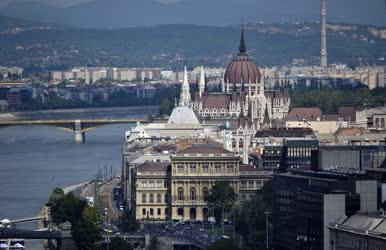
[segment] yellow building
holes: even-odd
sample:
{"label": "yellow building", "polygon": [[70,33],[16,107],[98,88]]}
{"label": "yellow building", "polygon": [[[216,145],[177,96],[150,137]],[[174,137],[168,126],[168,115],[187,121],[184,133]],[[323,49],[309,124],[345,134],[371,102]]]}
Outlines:
{"label": "yellow building", "polygon": [[230,183],[238,197],[238,201],[242,202],[248,199],[254,194],[256,190],[261,188],[266,180],[270,177],[271,172],[258,169],[250,165],[244,165],[240,164],[240,158],[237,154],[224,149],[221,145],[213,144],[194,144],[184,149],[179,151],[171,156],[171,163],[155,162],[147,162],[136,168],[132,189],[135,194],[135,211],[136,219],[141,220],[168,220],[166,219],[198,221],[207,220],[210,215],[209,208],[204,200],[205,193],[209,192],[217,181],[226,181]]}
{"label": "yellow building", "polygon": [[204,194],[210,190],[216,181],[228,181],[237,194],[239,190],[239,166],[240,158],[233,153],[219,146],[211,144],[195,144],[190,147],[177,153],[171,157],[172,163],[171,175],[172,215],[172,220],[207,220],[209,210],[204,199]]}
{"label": "yellow building", "polygon": [[170,199],[170,164],[158,162],[157,163],[151,162],[147,162],[136,168],[136,177],[134,190],[135,194],[135,212],[137,220],[164,220],[168,219]]}

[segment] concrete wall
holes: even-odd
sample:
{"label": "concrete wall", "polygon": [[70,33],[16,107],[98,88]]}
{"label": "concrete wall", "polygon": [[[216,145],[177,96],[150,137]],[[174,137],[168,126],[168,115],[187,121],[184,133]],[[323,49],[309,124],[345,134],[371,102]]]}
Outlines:
{"label": "concrete wall", "polygon": [[361,154],[359,150],[356,151],[352,150],[320,150],[319,153],[319,169],[324,169],[324,170],[332,168],[337,168],[356,169],[360,170],[360,154]]}
{"label": "concrete wall", "polygon": [[360,211],[363,212],[377,212],[377,181],[373,180],[369,180],[371,181],[356,181],[356,191],[360,196]]}
{"label": "concrete wall", "polygon": [[331,249],[330,242],[330,232],[328,226],[332,223],[334,222],[341,217],[345,215],[345,206],[346,208],[345,199],[345,194],[326,194],[325,196],[324,194],[323,211],[323,230],[324,236],[323,240],[324,250],[329,250]]}
{"label": "concrete wall", "polygon": [[339,128],[344,127],[348,127],[348,122],[344,121],[287,121],[286,123],[286,127],[291,128],[311,128],[315,133],[322,134],[331,134],[336,132]]}

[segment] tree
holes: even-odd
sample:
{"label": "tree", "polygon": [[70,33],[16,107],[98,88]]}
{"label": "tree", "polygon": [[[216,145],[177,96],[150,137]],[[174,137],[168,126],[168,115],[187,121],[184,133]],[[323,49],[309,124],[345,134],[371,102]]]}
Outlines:
{"label": "tree", "polygon": [[160,245],[160,243],[157,237],[156,236],[152,236],[150,240],[149,249],[152,250],[158,250]]}
{"label": "tree", "polygon": [[208,247],[207,250],[236,250],[240,249],[237,245],[234,240],[230,239],[223,239],[218,241],[217,241]]}
{"label": "tree", "polygon": [[72,234],[73,238],[77,245],[80,250],[85,250],[94,249],[96,244],[101,238],[101,234],[102,230],[101,225],[101,217],[97,209],[93,207],[86,207],[83,212],[80,220],[72,229]]}
{"label": "tree", "polygon": [[52,197],[53,202],[54,201],[51,205],[51,216],[55,224],[59,224],[68,221],[73,225],[77,224],[80,219],[84,209],[87,205],[87,203],[77,198],[71,193],[61,196],[62,195],[59,190],[54,190]]}
{"label": "tree", "polygon": [[119,220],[119,229],[124,232],[132,232],[138,229],[138,223],[134,217],[134,215],[133,217],[127,209],[121,216]]}
{"label": "tree", "polygon": [[204,200],[208,203],[209,207],[214,207],[214,214],[216,221],[217,222],[221,222],[223,217],[223,209],[228,209],[232,208],[236,200],[236,194],[228,181],[219,181],[215,183],[215,184],[208,193],[204,194]]}
{"label": "tree", "polygon": [[240,210],[236,218],[236,230],[240,233],[244,240],[246,246],[250,249],[256,250],[259,249],[264,249],[265,245],[265,240],[266,221],[265,212],[271,210],[272,200],[272,181],[266,181],[262,189],[256,191],[255,195],[248,201],[245,202]]}
{"label": "tree", "polygon": [[163,115],[169,115],[171,112],[173,108],[173,103],[171,103],[171,101],[165,98],[161,103],[159,108],[160,110],[160,114]]}
{"label": "tree", "polygon": [[109,250],[132,250],[133,248],[127,241],[120,237],[116,237],[112,238],[109,244]]}
{"label": "tree", "polygon": [[65,195],[64,191],[60,188],[55,188],[52,192],[48,202],[47,205],[50,206],[51,206],[58,202],[59,200],[64,198],[65,196]]}

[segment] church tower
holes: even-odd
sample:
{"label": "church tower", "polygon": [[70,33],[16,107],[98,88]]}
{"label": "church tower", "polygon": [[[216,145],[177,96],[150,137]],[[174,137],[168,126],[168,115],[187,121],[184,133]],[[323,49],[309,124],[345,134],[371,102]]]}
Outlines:
{"label": "church tower", "polygon": [[179,104],[180,107],[189,107],[191,104],[190,88],[189,85],[187,71],[186,67],[185,65],[184,70],[183,80],[180,97]]}

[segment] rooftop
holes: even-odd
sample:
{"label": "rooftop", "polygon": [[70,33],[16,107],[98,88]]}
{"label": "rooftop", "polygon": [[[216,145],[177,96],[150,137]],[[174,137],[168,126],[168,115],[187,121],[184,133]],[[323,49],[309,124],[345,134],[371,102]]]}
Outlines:
{"label": "rooftop", "polygon": [[330,228],[334,228],[358,234],[367,235],[378,237],[385,239],[386,231],[386,218],[381,215],[376,213],[372,214],[357,213],[348,218],[347,217],[339,218],[335,223],[331,223]]}
{"label": "rooftop", "polygon": [[180,151],[177,152],[177,154],[223,154],[232,153],[221,146],[216,144],[194,144],[189,147]]}
{"label": "rooftop", "polygon": [[272,128],[274,129],[269,129],[261,130],[257,131],[254,137],[298,137],[313,136],[314,134],[313,130],[310,128]]}
{"label": "rooftop", "polygon": [[302,120],[311,121],[317,121],[322,119],[322,112],[320,108],[308,107],[295,107],[289,112],[285,119],[291,121],[304,121]]}
{"label": "rooftop", "polygon": [[165,174],[169,171],[170,167],[170,163],[158,162],[145,162],[137,168],[137,174],[142,175],[140,174],[147,173],[161,173]]}
{"label": "rooftop", "polygon": [[197,125],[200,124],[200,123],[195,112],[191,109],[187,107],[176,107],[178,108],[174,108],[170,117],[167,123],[168,125],[174,124],[178,125],[179,124],[193,124]]}

